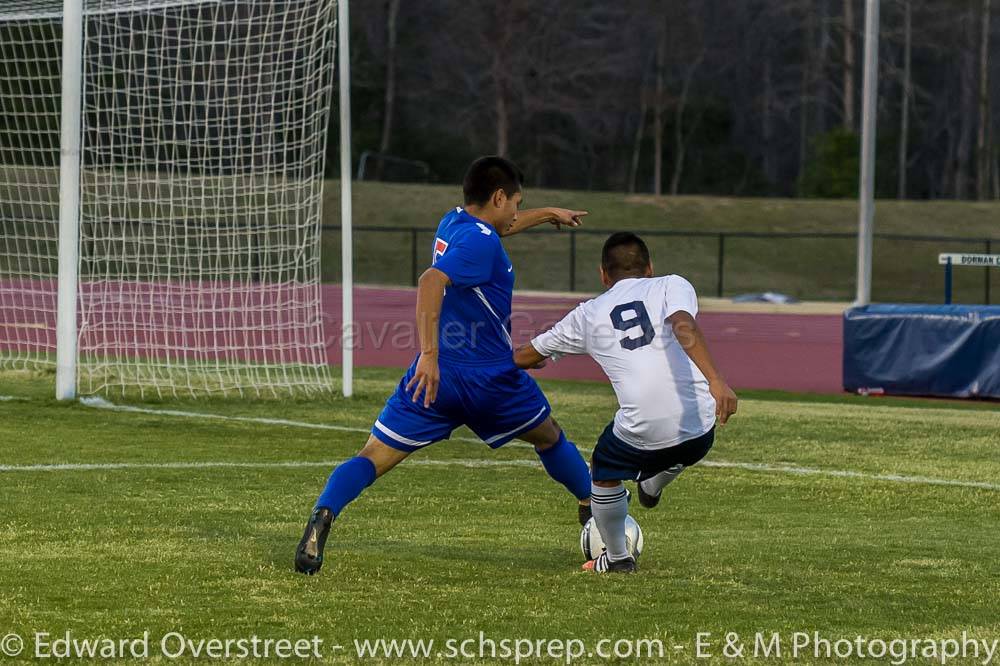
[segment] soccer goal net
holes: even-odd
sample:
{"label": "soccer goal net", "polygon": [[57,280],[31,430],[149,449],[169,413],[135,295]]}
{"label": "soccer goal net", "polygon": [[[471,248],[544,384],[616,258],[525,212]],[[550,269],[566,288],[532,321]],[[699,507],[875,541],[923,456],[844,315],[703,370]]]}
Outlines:
{"label": "soccer goal net", "polygon": [[321,303],[320,266],[322,188],[334,73],[336,0],[82,0],[82,20],[74,22],[80,52],[78,118],[78,160],[74,182],[67,183],[65,122],[64,44],[72,48],[74,26],[64,20],[62,0],[4,0],[0,10],[0,367],[42,369],[55,367],[61,184],[64,216],[78,194],[76,217],[77,386],[80,393],[139,391],[150,395],[273,394],[320,391],[330,389]]}

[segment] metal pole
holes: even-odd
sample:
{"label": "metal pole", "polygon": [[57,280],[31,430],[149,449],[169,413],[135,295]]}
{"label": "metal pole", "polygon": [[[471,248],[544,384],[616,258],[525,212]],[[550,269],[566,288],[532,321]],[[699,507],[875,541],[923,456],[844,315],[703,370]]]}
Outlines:
{"label": "metal pole", "polygon": [[944,303],[949,306],[952,302],[952,290],[953,268],[951,257],[948,257],[945,267],[945,294]]}
{"label": "metal pole", "polygon": [[76,397],[77,347],[77,300],[79,269],[79,249],[81,142],[83,32],[83,13],[81,0],[63,0],[63,21],[61,107],[60,207],[58,249],[57,321],[56,328],[56,399],[70,400]]}
{"label": "metal pole", "polygon": [[411,286],[416,287],[418,283],[418,231],[415,227],[410,230],[411,250]]}
{"label": "metal pole", "polygon": [[722,298],[723,296],[724,282],[724,267],[725,245],[725,234],[720,233],[718,237],[717,273],[717,297]]}
{"label": "metal pole", "polygon": [[360,157],[357,171],[356,178],[359,182],[364,180],[364,176],[368,159],[371,152],[367,150],[363,151]]}
{"label": "metal pole", "polygon": [[871,299],[873,222],[874,214],[874,195],[878,54],[879,0],[866,0],[864,57],[861,166],[859,194],[859,216],[856,305],[867,305]]}
{"label": "metal pole", "polygon": [[570,241],[569,246],[569,289],[571,292],[576,290],[576,232],[571,232],[569,237]]}
{"label": "metal pole", "polygon": [[342,390],[345,398],[353,395],[353,266],[351,152],[350,85],[349,0],[338,0],[338,35],[340,134],[341,233],[342,265]]}
{"label": "metal pole", "polygon": [[[991,305],[991,268],[989,267],[984,268],[985,276],[985,305]],[[987,239],[985,243],[985,253],[988,255],[992,253],[992,244],[990,239]]]}

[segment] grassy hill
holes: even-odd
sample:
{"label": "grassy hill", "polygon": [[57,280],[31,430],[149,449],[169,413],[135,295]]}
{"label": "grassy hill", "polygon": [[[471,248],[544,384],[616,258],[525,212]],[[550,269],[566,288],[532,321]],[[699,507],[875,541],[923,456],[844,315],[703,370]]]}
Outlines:
{"label": "grassy hill", "polygon": [[[673,197],[527,189],[525,206],[554,205],[587,209],[591,214],[586,221],[588,229],[723,232],[855,232],[857,227],[857,207],[854,201],[832,200],[746,199],[689,196]],[[361,283],[409,284],[412,271],[411,229],[417,229],[418,271],[425,266],[436,223],[442,213],[462,201],[459,186],[356,183],[354,201],[356,279]],[[851,300],[854,290],[856,242],[852,239],[770,239],[729,237],[725,242],[725,295],[764,290],[782,291],[807,300]],[[951,242],[876,239],[874,251],[874,299],[885,301],[939,302],[942,295],[942,272],[936,262],[938,252],[984,252],[983,241]],[[876,233],[994,238],[993,252],[1000,252],[1000,203],[881,201],[876,204]],[[541,229],[505,241],[517,271],[517,288],[568,290],[569,232]],[[677,272],[688,276],[704,295],[714,295],[717,289],[718,238],[648,237],[657,273]],[[596,267],[603,236],[577,235],[577,291],[598,290]],[[957,302],[983,302],[985,269],[956,269],[955,295]],[[324,279],[339,281],[340,261],[339,232],[327,232],[324,242]],[[337,181],[329,181],[325,190],[325,217],[328,224],[339,224],[339,189]],[[1000,301],[1000,270],[991,274],[993,301]],[[363,230],[370,226],[399,227],[408,231],[385,233]]]}

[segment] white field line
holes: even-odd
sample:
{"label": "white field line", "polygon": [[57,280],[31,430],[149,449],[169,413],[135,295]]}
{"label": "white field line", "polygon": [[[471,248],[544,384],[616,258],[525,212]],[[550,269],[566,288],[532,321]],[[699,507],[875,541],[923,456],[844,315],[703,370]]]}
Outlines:
{"label": "white field line", "polygon": [[1000,484],[987,482],[944,479],[930,477],[910,476],[891,474],[875,474],[846,470],[836,470],[809,468],[790,465],[776,465],[757,463],[732,462],[715,460],[706,460],[697,464],[701,466],[720,468],[733,468],[745,470],[800,475],[811,475],[841,478],[849,478],[900,483],[947,486],[954,486],[999,491]]}
{"label": "white field line", "polygon": [[[148,469],[153,470],[233,468],[238,469],[317,468],[331,469],[345,460],[332,460],[330,461],[285,461],[263,462],[219,462],[215,461],[193,462],[139,463],[75,463],[24,465],[0,465],[0,472],[35,472],[136,470]],[[453,467],[530,467],[541,466],[538,462],[531,460],[502,460],[456,459],[434,460],[420,458],[406,461],[406,465]]]}
{"label": "white field line", "polygon": [[[317,468],[331,469],[343,460],[324,461],[225,462],[221,461],[149,463],[68,463],[25,465],[0,465],[0,473],[27,472],[98,471],[157,469],[213,469],[218,468],[251,469],[302,468]],[[793,466],[721,461],[702,461],[699,467],[730,468],[754,471],[800,475],[810,475],[915,484],[964,487],[988,490],[1000,490],[1000,485],[986,482],[967,481],[884,474],[872,474],[843,470],[828,470]],[[408,460],[405,464],[411,466],[486,468],[523,467],[540,467],[536,460],[444,459],[438,460],[417,458]]]}
{"label": "white field line", "polygon": [[[737,469],[769,473],[820,476],[923,485],[948,486],[1000,491],[1000,484],[996,483],[889,474],[876,474],[847,470],[833,470],[784,465],[707,460],[698,464],[704,467]],[[0,465],[0,472],[70,471],[137,469],[260,468],[331,467],[337,462],[261,462],[257,463],[225,462],[127,463],[23,465]],[[101,398],[82,398],[81,403],[87,406],[111,411],[241,422],[245,422],[313,429],[368,433],[370,429],[257,417],[245,417],[174,410],[156,409],[114,404]],[[536,460],[500,460],[478,459],[429,460],[419,458],[406,461],[407,465],[482,467],[514,467],[537,466]],[[479,442],[474,438],[456,437],[458,441]],[[513,443],[512,445],[531,448],[528,444]]]}
{"label": "white field line", "polygon": [[[95,471],[177,469],[226,469],[333,468],[343,460],[325,461],[228,462],[224,461],[145,463],[69,463],[22,465],[0,465],[0,473],[78,471]],[[729,468],[753,471],[799,475],[809,475],[927,485],[951,486],[1000,491],[1000,485],[986,482],[967,481],[885,474],[873,474],[844,470],[828,470],[793,466],[721,461],[702,461],[698,467]],[[540,467],[536,460],[446,459],[437,460],[417,458],[405,461],[407,466],[456,467],[475,468]]]}
{"label": "white field line", "polygon": [[234,416],[167,409],[146,408],[127,405],[117,405],[99,397],[82,397],[79,401],[82,405],[94,408],[119,412],[147,414],[161,416],[170,416],[184,418],[192,418],[238,422],[255,423],[267,425],[284,426],[311,429],[351,432],[368,433],[369,429],[365,428],[313,423],[281,419],[254,417]]}

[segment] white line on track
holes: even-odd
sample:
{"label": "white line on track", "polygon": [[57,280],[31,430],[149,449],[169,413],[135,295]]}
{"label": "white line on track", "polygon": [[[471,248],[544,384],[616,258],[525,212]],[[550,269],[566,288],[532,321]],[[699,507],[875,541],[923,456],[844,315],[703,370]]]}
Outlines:
{"label": "white line on track", "polygon": [[[757,472],[819,476],[924,485],[960,487],[996,491],[1000,491],[1000,484],[987,482],[889,474],[876,474],[847,470],[834,470],[785,465],[707,460],[698,465],[704,467],[738,469]],[[148,469],[248,468],[252,469],[314,467],[332,468],[338,461],[314,462],[295,461],[283,462],[219,462],[208,461],[202,462],[59,464],[25,465],[0,465],[0,472],[70,471]],[[87,397],[79,401],[86,406],[110,411],[191,418],[254,423],[312,429],[367,433],[370,429],[364,428],[259,417],[247,417],[164,409],[157,409],[115,404],[101,398]],[[539,466],[536,460],[448,459],[435,460],[418,458],[406,461],[406,465],[443,466],[457,466],[477,468],[528,467]],[[479,442],[476,438],[455,437],[457,441]],[[514,443],[511,445],[531,448],[526,444]]]}

